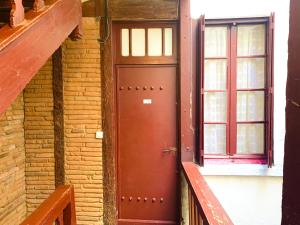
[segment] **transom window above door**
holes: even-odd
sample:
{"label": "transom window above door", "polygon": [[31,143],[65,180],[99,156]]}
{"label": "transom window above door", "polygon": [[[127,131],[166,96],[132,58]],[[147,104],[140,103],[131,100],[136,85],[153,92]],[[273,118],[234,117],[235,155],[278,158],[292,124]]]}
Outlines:
{"label": "transom window above door", "polygon": [[134,23],[130,23],[116,24],[114,27],[114,36],[120,40],[116,42],[115,53],[116,59],[122,63],[132,62],[141,63],[151,63],[155,64],[160,63],[173,63],[177,60],[176,31],[176,23],[153,23],[149,24],[140,22],[136,22]]}
{"label": "transom window above door", "polygon": [[273,26],[270,22],[271,18],[263,18],[228,20],[205,20],[203,16],[200,21],[200,59],[201,57],[200,73],[200,162],[207,158],[220,158],[234,160],[254,160],[264,162],[268,161],[272,153],[272,141],[273,87]]}
{"label": "transom window above door", "polygon": [[173,39],[173,28],[146,28],[148,29],[140,28],[132,28],[134,29],[122,28],[121,31],[121,55],[125,57],[131,56],[140,57],[148,55],[149,56],[172,56],[173,52],[173,43],[172,45]]}

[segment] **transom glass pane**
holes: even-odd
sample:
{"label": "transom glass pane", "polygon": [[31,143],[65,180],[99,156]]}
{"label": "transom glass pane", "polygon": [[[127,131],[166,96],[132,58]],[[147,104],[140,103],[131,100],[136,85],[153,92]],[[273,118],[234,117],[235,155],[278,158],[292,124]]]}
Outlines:
{"label": "transom glass pane", "polygon": [[238,56],[264,55],[265,53],[265,42],[266,38],[265,36],[266,34],[265,25],[259,24],[261,25],[239,25],[237,29],[238,35],[237,52]]}
{"label": "transom glass pane", "polygon": [[205,124],[204,127],[204,150],[205,154],[226,154],[226,125],[212,124]]}
{"label": "transom glass pane", "polygon": [[207,122],[226,122],[227,114],[227,97],[225,92],[206,92],[204,95],[204,121]]}
{"label": "transom glass pane", "polygon": [[227,53],[227,27],[206,27],[205,30],[205,57],[226,57]]}
{"label": "transom glass pane", "polygon": [[241,122],[250,121],[264,121],[264,106],[265,96],[264,91],[238,91],[237,94],[237,121]]}
{"label": "transom glass pane", "polygon": [[121,29],[121,55],[124,56],[129,56],[129,29]]}
{"label": "transom glass pane", "polygon": [[240,89],[260,88],[264,88],[265,86],[265,58],[241,58],[237,60],[237,88]]}
{"label": "transom glass pane", "polygon": [[161,56],[162,54],[162,29],[160,28],[149,28],[148,31],[148,55],[151,56]]}
{"label": "transom glass pane", "polygon": [[172,56],[173,48],[173,33],[172,28],[164,28],[164,42],[165,50],[164,48],[165,56]]}
{"label": "transom glass pane", "polygon": [[238,124],[237,127],[237,154],[263,154],[264,152],[264,124]]}
{"label": "transom glass pane", "polygon": [[132,56],[145,56],[145,29],[133,29],[131,30],[132,34],[132,39],[131,43],[132,45]]}
{"label": "transom glass pane", "polygon": [[220,59],[222,60],[205,60],[204,73],[204,89],[207,90],[226,90],[227,66],[227,60]]}

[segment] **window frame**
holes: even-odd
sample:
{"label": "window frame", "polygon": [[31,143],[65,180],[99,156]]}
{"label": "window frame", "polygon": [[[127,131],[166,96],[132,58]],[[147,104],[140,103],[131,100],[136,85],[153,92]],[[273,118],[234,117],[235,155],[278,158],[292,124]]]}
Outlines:
{"label": "window frame", "polygon": [[[198,22],[199,39],[198,40],[199,44],[198,53],[199,58],[198,87],[198,114],[199,120],[198,136],[199,150],[197,153],[198,157],[197,158],[200,165],[204,166],[204,160],[217,160],[219,163],[221,159],[226,162],[244,163],[267,164],[270,168],[273,164],[273,97],[273,79],[274,49],[274,22],[275,16],[273,12],[269,17],[240,18],[220,19],[205,19],[204,15],[201,16]],[[204,67],[206,58],[204,54],[205,42],[205,26],[227,26],[227,53],[226,57],[227,61],[227,67],[226,78],[227,82],[225,91],[227,94],[227,116],[226,123],[221,123],[226,125],[226,155],[210,154],[204,154],[204,124],[210,124],[204,121],[204,95],[206,91],[204,89]],[[264,121],[258,121],[264,124],[264,154],[237,154],[237,124],[245,124],[255,123],[255,121],[249,121],[237,122],[237,109],[236,111],[237,95],[238,91],[254,91],[259,89],[252,88],[242,89],[237,89],[236,82],[229,82],[237,79],[237,60],[240,58],[255,58],[257,57],[261,57],[265,58],[265,86],[258,91],[264,91],[264,113],[265,111]],[[264,24],[266,28],[265,41],[265,51],[264,55],[254,56],[237,56],[237,25],[254,25],[256,24]],[[235,103],[235,106],[229,106],[230,101],[231,103]],[[235,118],[230,120],[229,119],[229,113],[231,113],[230,118]]]}

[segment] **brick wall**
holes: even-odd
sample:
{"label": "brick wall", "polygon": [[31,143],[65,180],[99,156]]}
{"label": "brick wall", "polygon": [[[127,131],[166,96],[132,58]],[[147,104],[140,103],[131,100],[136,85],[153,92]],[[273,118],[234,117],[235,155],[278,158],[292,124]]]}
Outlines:
{"label": "brick wall", "polygon": [[26,181],[27,207],[28,213],[32,212],[43,200],[47,198],[49,194],[53,192],[54,188],[54,144],[53,109],[52,76],[52,65],[50,59],[46,64],[31,81],[27,86],[24,92],[25,122],[25,137],[26,159]]}
{"label": "brick wall", "polygon": [[[24,218],[26,211],[30,213],[55,190],[54,177],[54,137],[53,114],[52,64],[50,59],[28,85],[24,91],[24,103],[21,95],[10,109],[0,118],[0,181],[0,195],[0,225],[18,223]],[[102,140],[94,138],[96,131],[101,129],[101,89],[100,66],[100,47],[97,40],[99,36],[99,25],[94,18],[83,18],[84,38],[76,43],[68,40],[63,44],[65,127],[65,176],[66,184],[73,184],[75,188],[76,209],[78,224],[85,224],[92,225],[103,224]],[[10,222],[13,217],[15,222]],[[23,174],[26,173],[26,181]]]}
{"label": "brick wall", "polygon": [[4,114],[0,115],[0,225],[12,225],[19,224],[24,218],[26,214],[25,191],[25,161],[24,138],[24,128],[23,124],[24,120],[23,95],[21,94]]}
{"label": "brick wall", "polygon": [[77,42],[73,42],[68,39],[63,46],[64,83],[65,125],[65,169],[66,183],[70,183],[75,186],[76,209],[78,224],[86,224],[91,225],[102,224],[103,210],[102,164],[102,144],[101,140],[94,137],[97,130],[101,130],[101,91],[100,68],[100,47],[97,40],[99,37],[99,25],[94,18],[83,18],[83,28],[84,32],[83,39]]}

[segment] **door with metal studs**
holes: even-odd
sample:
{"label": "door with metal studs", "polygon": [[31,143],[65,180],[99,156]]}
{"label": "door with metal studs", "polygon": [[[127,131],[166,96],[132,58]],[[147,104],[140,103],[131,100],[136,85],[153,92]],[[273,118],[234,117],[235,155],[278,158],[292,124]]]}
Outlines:
{"label": "door with metal studs", "polygon": [[[118,225],[124,225],[176,224],[179,224],[178,194],[177,151],[177,93],[176,89],[177,75],[177,64],[149,64],[150,58],[145,49],[145,56],[136,60],[141,60],[144,58],[147,63],[143,64],[116,64],[115,66],[118,128],[117,171],[117,191]],[[167,44],[162,39],[162,47],[160,58],[166,57],[170,59],[173,55],[169,56],[165,56],[166,50],[162,49]],[[163,31],[165,27],[174,29],[174,25],[163,24],[160,29],[162,33],[161,37],[164,37]],[[145,28],[145,43],[149,43],[147,36],[147,32],[152,28]],[[119,26],[120,33],[122,35],[122,26]],[[126,60],[129,60],[131,56],[129,55]],[[127,30],[130,29],[126,23]],[[173,48],[172,53],[176,52]],[[133,62],[136,58],[132,57]],[[122,40],[122,38],[116,40]]]}

